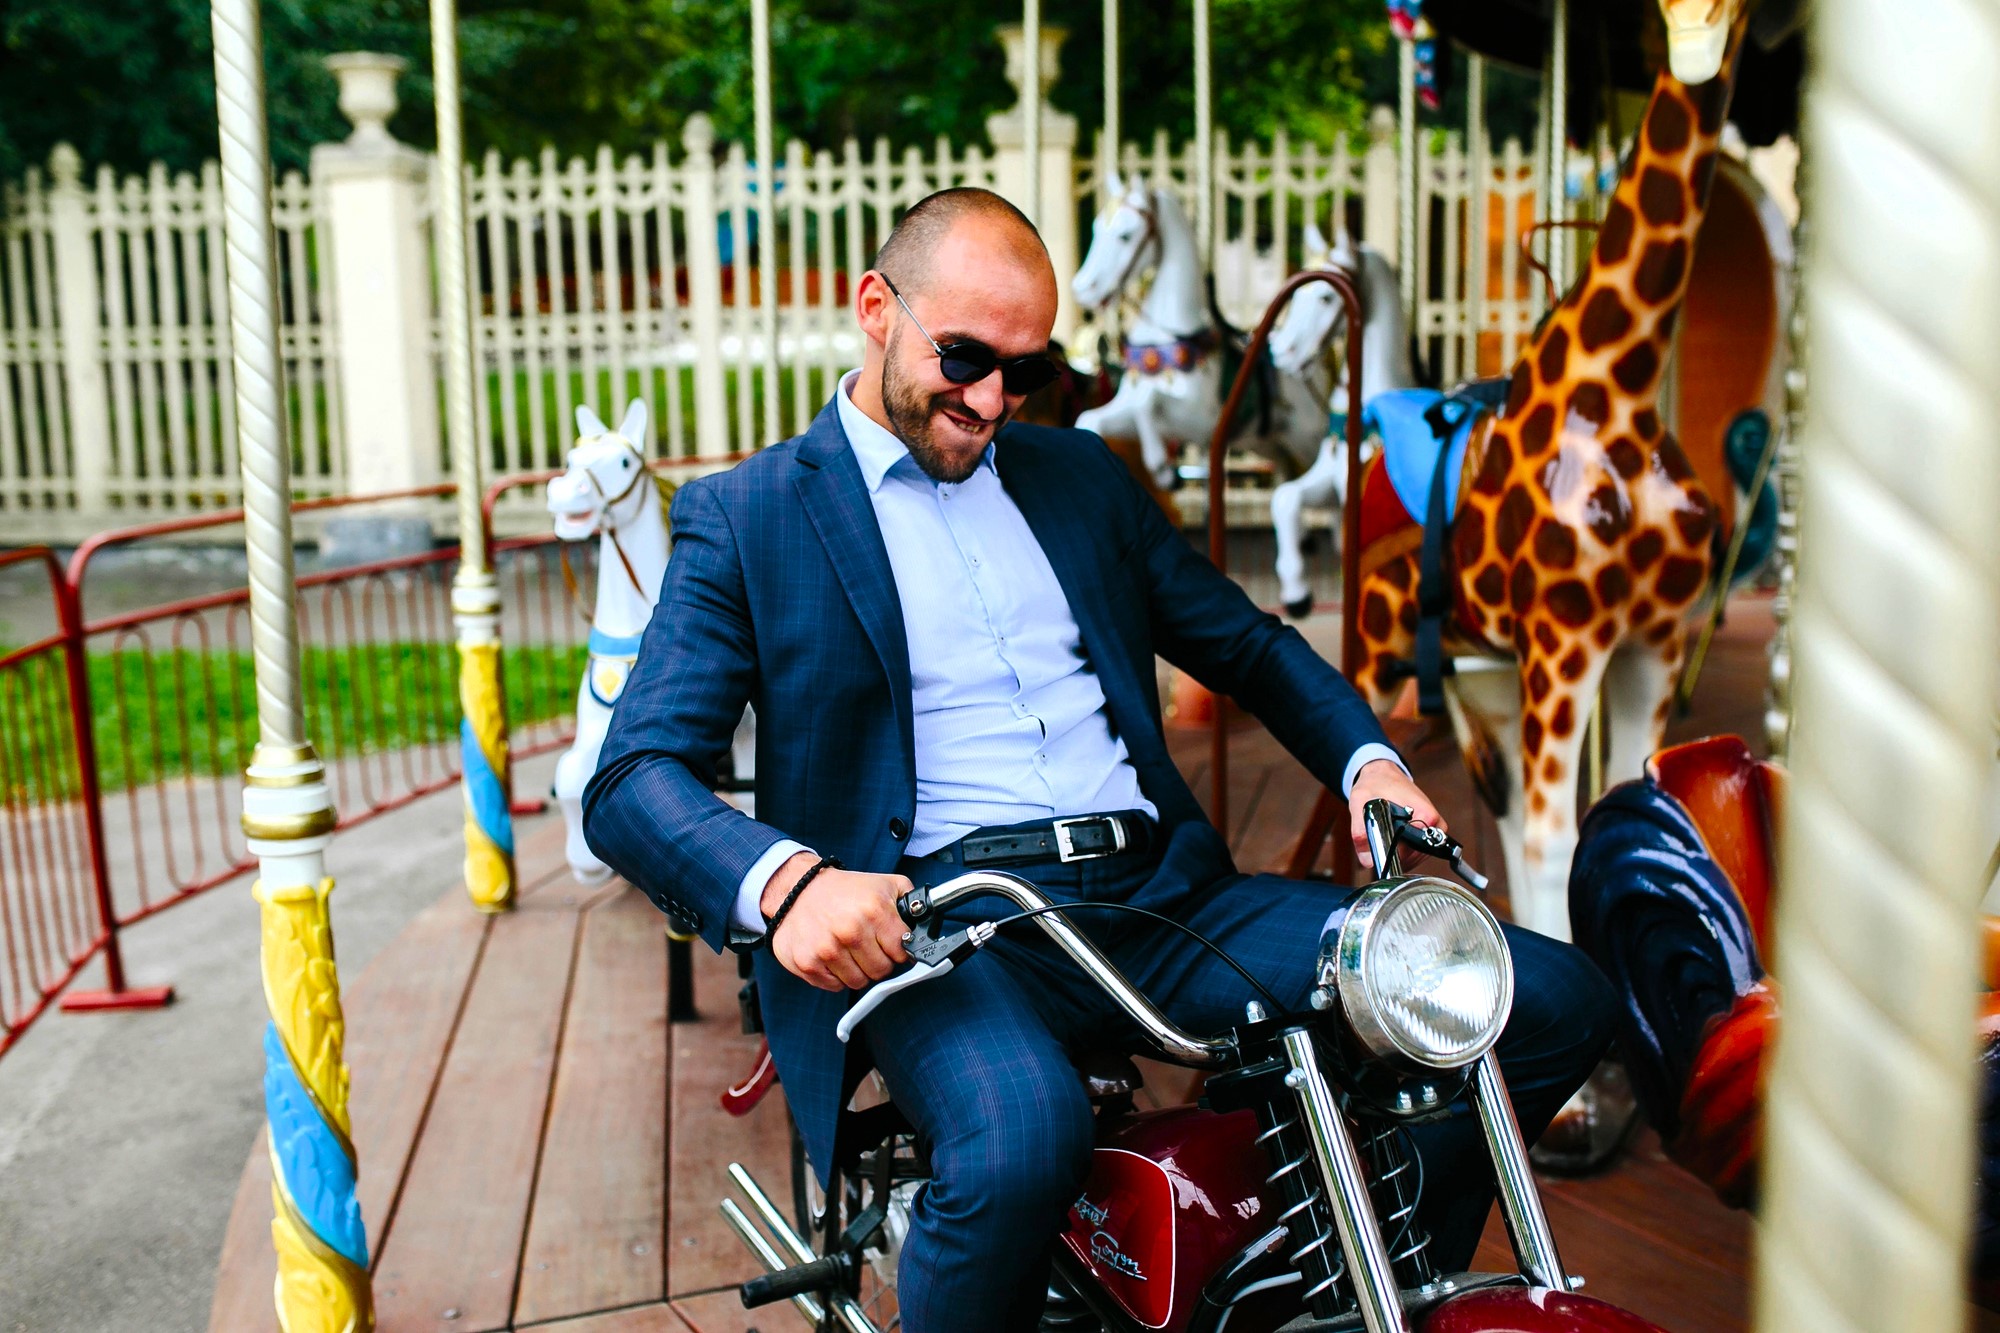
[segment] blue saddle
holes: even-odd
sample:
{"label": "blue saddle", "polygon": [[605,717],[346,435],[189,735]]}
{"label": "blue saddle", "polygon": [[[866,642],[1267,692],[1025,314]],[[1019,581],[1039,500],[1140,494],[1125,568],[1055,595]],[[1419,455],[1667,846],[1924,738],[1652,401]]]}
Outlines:
{"label": "blue saddle", "polygon": [[1423,525],[1441,454],[1444,466],[1444,501],[1446,522],[1453,517],[1472,425],[1482,411],[1496,407],[1504,399],[1506,380],[1473,380],[1448,393],[1426,388],[1390,390],[1376,395],[1364,407],[1363,426],[1382,440],[1385,469],[1395,493],[1414,522]]}

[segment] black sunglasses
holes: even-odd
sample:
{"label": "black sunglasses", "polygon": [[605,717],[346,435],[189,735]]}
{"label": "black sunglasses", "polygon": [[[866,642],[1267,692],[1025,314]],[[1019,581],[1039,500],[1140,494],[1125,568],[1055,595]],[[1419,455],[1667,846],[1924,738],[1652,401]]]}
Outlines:
{"label": "black sunglasses", "polygon": [[981,382],[998,369],[1002,377],[1003,391],[1010,395],[1029,395],[1053,382],[1059,373],[1054,360],[1044,352],[1004,360],[990,347],[978,341],[961,341],[941,346],[928,334],[892,281],[884,273],[883,280],[939,358],[941,374],[954,385],[969,386]]}

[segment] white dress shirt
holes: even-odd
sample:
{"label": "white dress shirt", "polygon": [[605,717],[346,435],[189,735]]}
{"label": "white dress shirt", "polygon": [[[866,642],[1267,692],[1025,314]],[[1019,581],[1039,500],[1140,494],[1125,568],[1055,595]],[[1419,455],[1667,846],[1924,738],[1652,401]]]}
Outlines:
{"label": "white dress shirt", "polygon": [[[839,383],[835,407],[871,498],[901,602],[912,689],[916,801],[908,855],[923,857],[982,827],[1133,808],[1158,815],[1142,792],[1125,744],[1112,728],[1102,688],[1085,653],[1074,614],[1042,548],[996,472],[992,444],[969,479],[943,484],[925,474],[900,440],[853,404],[850,394],[859,371],[850,371]],[[762,932],[761,895],[772,873],[804,845],[785,839],[775,844],[745,873],[732,914],[734,925]],[[1373,744],[1356,753],[1345,774],[1344,787],[1370,758],[1396,758],[1389,748]]]}

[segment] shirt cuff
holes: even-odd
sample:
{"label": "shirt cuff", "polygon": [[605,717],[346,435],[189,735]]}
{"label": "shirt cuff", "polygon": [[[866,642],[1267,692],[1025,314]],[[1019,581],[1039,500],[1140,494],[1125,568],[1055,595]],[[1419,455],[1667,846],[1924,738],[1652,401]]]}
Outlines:
{"label": "shirt cuff", "polygon": [[766,925],[761,908],[762,895],[773,875],[792,855],[812,850],[794,840],[782,839],[770,847],[749,869],[741,882],[731,912],[731,925],[760,938],[765,933]]}
{"label": "shirt cuff", "polygon": [[1367,743],[1355,750],[1348,762],[1343,773],[1341,790],[1344,798],[1351,796],[1352,785],[1361,768],[1373,761],[1383,759],[1390,761],[1403,771],[1406,777],[1411,776],[1407,766],[1393,748],[1383,743]]}

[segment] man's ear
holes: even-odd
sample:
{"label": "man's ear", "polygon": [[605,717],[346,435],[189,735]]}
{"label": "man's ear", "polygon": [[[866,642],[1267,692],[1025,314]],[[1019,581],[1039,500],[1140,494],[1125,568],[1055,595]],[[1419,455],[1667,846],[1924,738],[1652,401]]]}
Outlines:
{"label": "man's ear", "polygon": [[871,269],[863,275],[855,293],[855,313],[857,324],[864,335],[879,344],[885,344],[889,325],[888,307],[896,300],[881,273]]}

